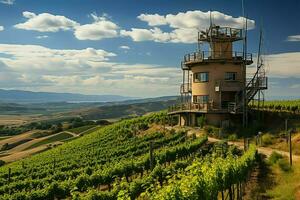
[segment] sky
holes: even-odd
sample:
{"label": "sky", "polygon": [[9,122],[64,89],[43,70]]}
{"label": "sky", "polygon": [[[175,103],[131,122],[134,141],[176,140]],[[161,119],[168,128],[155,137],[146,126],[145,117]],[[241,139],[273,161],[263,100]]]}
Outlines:
{"label": "sky", "polygon": [[[180,63],[184,54],[196,51],[197,45],[197,32],[206,29],[210,22],[210,12],[214,23],[222,26],[243,27],[242,0],[233,0],[229,1],[213,0],[204,0],[200,1],[188,0],[183,1],[175,0],[113,0],[109,1],[91,0],[0,0],[0,88],[52,92],[66,92],[88,94],[115,94],[136,97],[150,97],[174,95],[178,95],[182,74]],[[262,50],[269,80],[269,88],[266,96],[300,96],[300,1],[296,0],[275,1],[259,0],[244,0],[245,14],[248,19],[248,52],[256,56],[258,51],[259,31],[263,29],[263,43]],[[240,51],[240,43],[238,43],[235,50]]]}

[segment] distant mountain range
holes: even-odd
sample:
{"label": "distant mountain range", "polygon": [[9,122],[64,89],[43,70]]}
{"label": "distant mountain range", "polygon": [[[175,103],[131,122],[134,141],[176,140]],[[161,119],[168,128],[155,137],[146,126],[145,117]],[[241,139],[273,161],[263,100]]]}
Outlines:
{"label": "distant mountain range", "polygon": [[113,102],[129,100],[135,99],[137,98],[124,96],[116,95],[87,95],[71,93],[63,93],[41,92],[36,92],[17,90],[6,90],[0,89],[0,101],[4,102],[19,103],[33,103],[54,102]]}

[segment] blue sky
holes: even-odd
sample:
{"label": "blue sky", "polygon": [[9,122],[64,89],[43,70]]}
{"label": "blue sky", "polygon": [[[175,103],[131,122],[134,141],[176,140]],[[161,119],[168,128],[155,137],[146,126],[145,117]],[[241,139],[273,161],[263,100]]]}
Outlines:
{"label": "blue sky", "polygon": [[[0,72],[0,83],[2,88],[9,89],[21,89],[35,91],[70,92],[89,94],[118,94],[130,96],[146,97],[170,95],[178,94],[179,83],[181,78],[180,63],[183,55],[196,50],[196,42],[197,29],[205,29],[209,21],[209,10],[213,13],[214,22],[237,27],[242,27],[242,17],[241,1],[218,1],[214,0],[206,1],[170,1],[166,0],[158,1],[129,1],[71,0],[67,1],[55,0],[0,0]],[[300,92],[300,1],[287,1],[245,0],[246,13],[249,19],[249,38],[248,51],[256,54],[258,46],[259,28],[262,23],[264,35],[264,51],[266,64],[270,78],[270,88],[267,94],[271,96],[297,96]]]}

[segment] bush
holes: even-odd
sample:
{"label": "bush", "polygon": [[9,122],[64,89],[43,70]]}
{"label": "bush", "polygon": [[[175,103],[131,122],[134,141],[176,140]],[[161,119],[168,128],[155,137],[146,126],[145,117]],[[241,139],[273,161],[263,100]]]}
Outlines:
{"label": "bush", "polygon": [[275,151],[273,151],[269,158],[269,162],[272,164],[278,163],[277,162],[278,160],[283,158],[283,156]]}
{"label": "bush", "polygon": [[203,115],[197,118],[197,125],[202,128],[203,128],[206,123],[206,119],[204,115]]}
{"label": "bush", "polygon": [[88,175],[84,174],[82,175],[81,175],[75,180],[75,184],[76,186],[81,192],[86,190],[90,184],[90,181]]}
{"label": "bush", "polygon": [[231,141],[236,141],[238,138],[236,134],[231,134],[228,136],[228,140]]}
{"label": "bush", "polygon": [[1,160],[0,161],[0,167],[4,165],[5,163],[5,161]]}
{"label": "bush", "polygon": [[265,146],[273,144],[274,140],[273,142],[274,138],[271,134],[267,133],[268,134],[264,134],[261,139],[262,141],[262,145]]}
{"label": "bush", "polygon": [[283,158],[278,160],[278,164],[281,170],[286,172],[291,170],[291,168],[289,162],[285,159]]}
{"label": "bush", "polygon": [[208,135],[210,136],[217,137],[219,136],[219,128],[218,128],[211,126],[205,126],[204,128],[204,132]]}

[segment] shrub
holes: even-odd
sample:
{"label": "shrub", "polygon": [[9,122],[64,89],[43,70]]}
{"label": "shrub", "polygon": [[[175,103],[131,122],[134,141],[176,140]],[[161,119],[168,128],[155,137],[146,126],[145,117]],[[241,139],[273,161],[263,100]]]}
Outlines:
{"label": "shrub", "polygon": [[203,115],[197,118],[197,125],[202,128],[203,128],[206,123],[206,119],[204,115]]}
{"label": "shrub", "polygon": [[4,165],[5,163],[5,161],[1,160],[0,161],[0,167]]}
{"label": "shrub", "polygon": [[228,140],[231,141],[236,141],[238,138],[236,134],[231,134],[228,136]]}
{"label": "shrub", "polygon": [[278,160],[278,164],[281,170],[286,172],[291,170],[291,168],[289,162],[285,159],[283,158]]}
{"label": "shrub", "polygon": [[269,158],[269,162],[272,164],[278,163],[277,162],[278,160],[283,158],[283,156],[275,151],[273,151]]}
{"label": "shrub", "polygon": [[208,135],[210,136],[217,137],[219,136],[219,128],[218,128],[211,126],[205,126],[204,128],[204,132]]}
{"label": "shrub", "polygon": [[261,139],[262,141],[262,145],[265,146],[273,144],[274,141],[273,140],[274,138],[271,134],[267,133],[268,134],[264,134]]}
{"label": "shrub", "polygon": [[90,184],[90,182],[89,178],[86,174],[82,174],[84,175],[80,175],[75,181],[75,184],[76,186],[81,192],[86,190]]}

